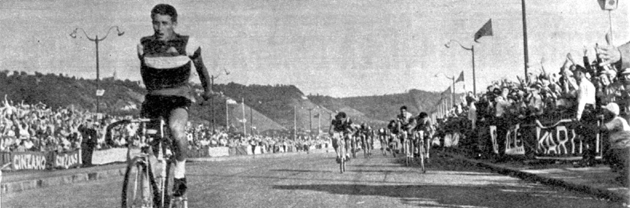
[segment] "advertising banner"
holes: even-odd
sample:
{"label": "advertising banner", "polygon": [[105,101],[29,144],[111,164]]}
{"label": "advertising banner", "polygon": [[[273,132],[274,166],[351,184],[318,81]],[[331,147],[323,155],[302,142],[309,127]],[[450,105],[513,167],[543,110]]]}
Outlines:
{"label": "advertising banner", "polygon": [[[572,120],[560,120],[557,124],[550,126],[544,126],[538,122],[535,130],[536,142],[537,140],[535,154],[537,159],[552,159],[575,160],[582,159],[582,155],[587,145],[583,141],[584,139],[582,135],[577,134],[575,129],[572,129],[566,126]],[[594,139],[596,140],[595,147],[597,158],[601,158],[602,154],[602,144],[601,135],[598,133]]]}
{"label": "advertising banner", "polygon": [[[94,151],[92,155],[92,164],[96,165],[100,165],[105,164],[117,162],[125,162],[127,159],[127,153],[128,149],[126,148],[110,148],[112,149],[100,150]],[[131,156],[136,155],[140,153],[140,149],[131,149]]]}
{"label": "advertising banner", "polygon": [[81,155],[81,151],[80,150],[76,150],[76,151],[67,152],[63,153],[54,153],[53,159],[53,168],[58,168],[65,169],[77,167],[80,167],[82,163]]}
{"label": "advertising banner", "polygon": [[11,166],[13,170],[45,170],[47,166],[47,153],[43,152],[11,152],[11,162],[12,162]]}
{"label": "advertising banner", "polygon": [[229,156],[230,148],[226,147],[209,147],[208,149],[208,153],[210,157],[214,157]]}
{"label": "advertising banner", "polygon": [[[497,141],[499,139],[505,139],[505,153],[508,155],[524,155],[530,153],[537,159],[577,160],[581,159],[586,147],[583,136],[576,133],[576,130],[566,125],[573,121],[564,119],[559,121],[555,124],[546,127],[536,120],[536,128],[521,129],[519,123],[511,127],[503,138],[498,138],[496,126],[490,126],[489,129],[493,152],[497,155],[499,148]],[[602,142],[601,135],[597,134],[595,138],[596,142],[595,148],[596,152],[596,158],[602,158]],[[532,152],[526,152],[524,145],[526,141],[529,144],[535,144],[534,147],[527,149]],[[520,131],[535,131],[530,134],[525,134]]]}

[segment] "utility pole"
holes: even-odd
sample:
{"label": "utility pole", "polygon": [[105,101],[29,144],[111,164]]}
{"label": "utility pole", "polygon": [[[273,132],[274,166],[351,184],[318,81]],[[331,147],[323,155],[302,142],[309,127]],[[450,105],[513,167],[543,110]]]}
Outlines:
{"label": "utility pole", "polygon": [[243,121],[242,119],[243,125],[243,131],[245,137],[247,135],[246,130],[246,122],[245,111],[244,98],[242,98],[242,115]]}
{"label": "utility pole", "polygon": [[294,133],[293,137],[294,141],[297,140],[297,106],[294,106]]}
{"label": "utility pole", "polygon": [[525,80],[528,81],[529,81],[528,70],[528,44],[527,31],[526,12],[526,7],[525,0],[522,0],[522,10],[523,30],[523,34],[524,54],[524,66]]}

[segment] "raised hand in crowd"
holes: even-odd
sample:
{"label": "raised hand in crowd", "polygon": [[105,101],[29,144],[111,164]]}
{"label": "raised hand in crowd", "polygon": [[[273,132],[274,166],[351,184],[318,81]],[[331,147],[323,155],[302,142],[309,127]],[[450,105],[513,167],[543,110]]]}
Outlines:
{"label": "raised hand in crowd", "polygon": [[612,65],[613,65],[621,61],[621,55],[622,55],[619,48],[615,47],[610,41],[610,34],[607,33],[605,37],[606,37],[607,44],[604,46],[598,46],[596,52],[597,50],[597,55],[602,61],[599,66]]}

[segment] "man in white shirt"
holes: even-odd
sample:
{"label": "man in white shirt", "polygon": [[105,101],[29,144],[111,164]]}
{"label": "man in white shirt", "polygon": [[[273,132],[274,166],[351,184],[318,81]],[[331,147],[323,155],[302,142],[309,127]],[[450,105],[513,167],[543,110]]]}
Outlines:
{"label": "man in white shirt", "polygon": [[496,126],[497,134],[496,142],[498,147],[499,161],[504,160],[505,146],[505,142],[506,138],[505,137],[510,126],[509,118],[507,118],[507,113],[508,109],[511,105],[510,101],[507,97],[509,94],[510,88],[503,88],[500,95],[495,98],[495,113],[492,124]]}
{"label": "man in white shirt", "polygon": [[[584,68],[578,67],[574,74],[578,83],[577,100],[578,105],[575,120],[591,125],[596,125],[597,121],[595,109],[596,98],[596,90],[594,86],[586,77]],[[589,129],[579,128],[578,133],[583,136],[585,146],[583,154],[583,161],[575,164],[577,167],[594,166],[596,151],[596,140],[597,132],[587,130]]]}
{"label": "man in white shirt", "polygon": [[576,119],[581,120],[585,109],[589,106],[594,109],[596,97],[596,90],[594,86],[584,75],[583,71],[578,70],[575,74],[576,79],[579,85],[577,98],[578,104],[577,114]]}

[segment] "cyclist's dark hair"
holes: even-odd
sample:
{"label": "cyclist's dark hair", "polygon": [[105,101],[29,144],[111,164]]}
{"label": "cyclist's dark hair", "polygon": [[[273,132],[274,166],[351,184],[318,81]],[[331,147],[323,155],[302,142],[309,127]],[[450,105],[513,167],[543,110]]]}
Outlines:
{"label": "cyclist's dark hair", "polygon": [[395,124],[396,126],[396,121],[394,120],[392,120],[388,123],[387,128],[393,128],[394,126]]}
{"label": "cyclist's dark hair", "polygon": [[426,112],[422,112],[417,116],[421,119],[428,117],[428,114]]}
{"label": "cyclist's dark hair", "polygon": [[407,110],[407,106],[404,106],[400,107],[400,110],[404,110],[402,109]]}
{"label": "cyclist's dark hair", "polygon": [[176,9],[172,6],[168,4],[159,4],[155,6],[154,7],[151,11],[151,18],[153,18],[155,14],[163,15],[167,15],[171,17],[172,22],[177,22],[177,17],[178,15]]}
{"label": "cyclist's dark hair", "polygon": [[339,118],[346,118],[346,116],[345,112],[340,112],[334,117]]}

